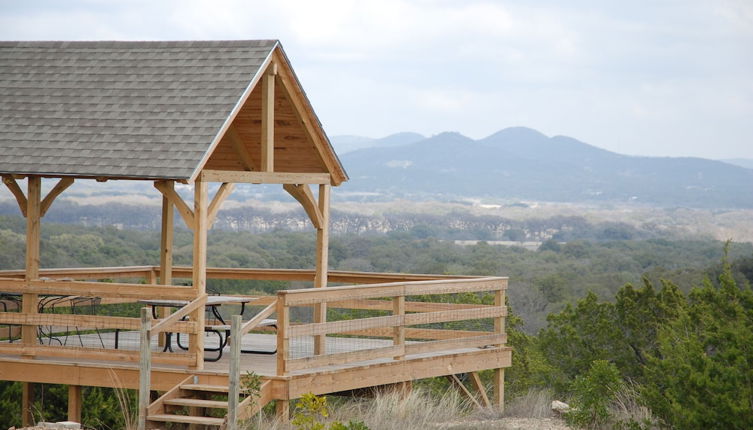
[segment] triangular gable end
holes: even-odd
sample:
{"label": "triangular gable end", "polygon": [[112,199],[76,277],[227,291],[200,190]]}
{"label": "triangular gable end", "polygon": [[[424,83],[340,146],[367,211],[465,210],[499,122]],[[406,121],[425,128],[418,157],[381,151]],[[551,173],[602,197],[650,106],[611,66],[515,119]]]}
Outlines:
{"label": "triangular gable end", "polygon": [[[230,172],[259,171],[273,171],[277,173],[329,173],[332,185],[338,185],[348,179],[282,48],[278,43],[255,76],[226,121],[201,163],[192,176],[191,181],[195,180],[202,171],[216,170]],[[263,122],[266,85],[273,85],[274,150],[272,168],[262,166]]]}

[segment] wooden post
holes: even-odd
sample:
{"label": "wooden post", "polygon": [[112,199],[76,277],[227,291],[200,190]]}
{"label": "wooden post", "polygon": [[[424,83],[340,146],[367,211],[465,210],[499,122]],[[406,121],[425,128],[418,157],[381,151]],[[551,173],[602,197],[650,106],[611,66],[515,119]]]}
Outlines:
{"label": "wooden post", "polygon": [[[403,346],[405,343],[405,326],[402,322],[401,324],[393,328],[393,344]],[[405,316],[405,296],[397,296],[393,298],[393,315]],[[395,360],[399,360],[404,359],[405,355],[401,354],[394,357]]]}
{"label": "wooden post", "polygon": [[262,172],[274,172],[274,111],[275,89],[276,68],[275,64],[271,64],[268,70],[262,79],[262,95],[261,118],[261,155],[260,166]]}
{"label": "wooden post", "polygon": [[[322,183],[319,187],[318,203],[322,221],[321,228],[317,228],[317,243],[316,270],[314,286],[318,288],[323,288],[327,286],[328,278],[328,248],[329,226],[330,185]],[[326,322],[327,307],[327,303],[320,303],[315,305],[314,310],[314,322],[319,323]],[[326,354],[326,335],[319,335],[314,337],[314,355]]]}
{"label": "wooden post", "polygon": [[276,415],[278,421],[284,424],[289,422],[290,418],[290,404],[289,400],[276,400]]}
{"label": "wooden post", "polygon": [[237,430],[237,422],[240,387],[240,363],[241,345],[242,339],[240,335],[241,325],[241,315],[233,315],[231,322],[231,350],[229,376],[228,409],[228,413],[227,430]]}
{"label": "wooden post", "polygon": [[[27,211],[26,254],[26,270],[25,277],[27,281],[34,280],[39,278],[40,259],[40,230],[41,214],[40,210],[41,198],[41,178],[37,176],[28,176]],[[38,296],[35,294],[27,294],[23,294],[22,311],[27,314],[34,314],[38,312]],[[22,331],[22,343],[26,345],[32,345],[37,343],[37,326],[23,326]]]}
{"label": "wooden post", "polygon": [[[194,184],[194,223],[193,270],[193,286],[196,297],[198,298],[206,293],[206,260],[207,238],[207,183],[201,180],[196,180]],[[190,320],[197,322],[196,333],[189,334],[189,352],[196,355],[195,369],[202,369],[204,361],[204,334],[205,316],[203,307],[200,307],[190,313]]]}
{"label": "wooden post", "polygon": [[[499,409],[500,412],[504,412],[504,368],[499,368],[494,370],[493,378],[494,406]],[[505,326],[505,317],[502,316],[494,319],[494,331],[498,334],[504,334],[506,329]],[[495,292],[495,306],[501,307],[505,307],[505,290],[499,290]]]}
{"label": "wooden post", "polygon": [[[161,229],[160,254],[160,284],[165,285],[172,285],[173,252],[174,214],[173,205],[168,198],[163,195],[162,200]],[[166,318],[171,312],[170,307],[160,307],[159,311],[162,318]],[[164,347],[166,335],[162,331],[159,335],[158,344]],[[165,184],[170,190],[174,190],[174,181],[169,181]]]}
{"label": "wooden post", "polygon": [[82,387],[78,385],[68,385],[68,413],[67,417],[68,421],[71,421],[81,423],[82,413]]}
{"label": "wooden post", "polygon": [[[26,215],[27,224],[26,239],[26,270],[25,277],[27,281],[39,278],[40,259],[40,233],[41,211],[41,178],[37,176],[28,176],[28,185]],[[33,398],[33,384],[24,381],[22,391],[22,422],[25,427],[33,424],[32,410]],[[22,298],[22,312],[28,314],[36,314],[38,310],[38,294],[23,293]],[[36,344],[38,327],[24,325],[21,330],[22,344],[29,346]],[[28,359],[34,356],[23,356]]]}
{"label": "wooden post", "polygon": [[150,389],[151,367],[151,345],[150,341],[151,319],[149,308],[145,307],[141,309],[140,350],[139,375],[139,391],[138,430],[146,430],[146,423],[148,411],[148,407],[150,403]]}
{"label": "wooden post", "polygon": [[289,340],[287,331],[289,326],[289,309],[286,304],[286,295],[278,293],[277,306],[277,376],[284,376],[286,373],[286,363],[289,346]]}
{"label": "wooden post", "polygon": [[22,384],[22,424],[25,428],[34,425],[32,412],[32,408],[34,399],[33,392],[34,386],[32,383],[24,382]]}

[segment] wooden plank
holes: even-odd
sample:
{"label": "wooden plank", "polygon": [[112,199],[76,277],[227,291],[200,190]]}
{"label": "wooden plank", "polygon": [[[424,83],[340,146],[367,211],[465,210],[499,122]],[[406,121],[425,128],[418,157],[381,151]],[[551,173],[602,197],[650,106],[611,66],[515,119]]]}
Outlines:
{"label": "wooden plank", "polygon": [[[203,294],[173,313],[168,317],[159,321],[159,322],[151,327],[151,335],[165,331],[173,331],[171,328],[183,318],[198,309],[203,313],[205,304],[207,300],[207,294]],[[198,328],[203,328],[203,326],[197,322],[194,323],[198,325]],[[197,334],[197,330],[190,333],[193,334]]]}
{"label": "wooden plank", "polygon": [[168,390],[161,396],[156,400],[149,405],[147,409],[147,414],[150,415],[156,414],[164,411],[164,406],[166,401],[178,398],[182,392],[181,385],[188,383],[194,379],[193,375],[187,377],[177,384]]}
{"label": "wooden plank", "polygon": [[141,321],[139,351],[139,381],[138,404],[138,417],[137,426],[138,430],[146,430],[146,422],[148,414],[148,408],[150,403],[151,379],[151,367],[152,363],[151,356],[151,344],[150,340],[151,318],[149,308],[143,307],[140,312]]}
{"label": "wooden plank", "polygon": [[16,179],[11,176],[7,175],[3,175],[2,178],[3,182],[6,186],[11,192],[14,196],[19,206],[19,208],[23,216],[26,217],[27,213],[28,206],[27,199],[24,193],[16,181]]}
{"label": "wooden plank", "polygon": [[302,206],[307,214],[313,225],[317,229],[321,229],[323,221],[323,217],[310,188],[307,184],[283,184],[283,189],[298,201]]}
{"label": "wooden plank", "polygon": [[274,121],[274,98],[276,71],[277,69],[275,64],[271,63],[262,79],[262,86],[261,90],[262,94],[261,107],[261,147],[260,170],[263,172],[274,172],[274,130],[275,126]]}
{"label": "wooden plank", "polygon": [[433,341],[412,343],[405,346],[405,354],[408,355],[420,354],[432,352],[449,351],[468,348],[481,347],[481,348],[493,345],[497,342],[503,342],[507,339],[505,334],[500,335],[494,334],[495,335],[478,336],[455,339],[437,340]]}
{"label": "wooden plank", "polygon": [[[194,220],[193,261],[193,276],[192,281],[194,292],[197,297],[206,295],[206,272],[207,250],[207,235],[208,225],[207,212],[208,208],[207,201],[207,182],[201,179],[194,181]],[[197,358],[195,365],[195,369],[202,369],[204,362],[204,335],[203,330],[197,333],[189,335],[189,353],[194,354]],[[190,319],[197,322],[200,327],[204,327],[205,321],[205,313],[203,307],[194,309],[190,314]]]}
{"label": "wooden plank", "polygon": [[162,193],[178,210],[188,229],[194,229],[195,225],[194,218],[194,213],[180,196],[174,191],[174,181],[154,181],[154,187]]}
{"label": "wooden plank", "polygon": [[268,317],[272,314],[277,311],[277,299],[270,303],[270,304],[248,321],[242,326],[240,332],[240,336],[247,334],[250,330],[254,329]]}
{"label": "wooden plank", "polygon": [[74,179],[70,177],[65,177],[60,179],[56,185],[52,188],[44,198],[41,203],[41,207],[40,211],[41,217],[44,217],[54,201],[57,197],[74,183]]}
{"label": "wooden plank", "polygon": [[[96,348],[65,346],[35,345],[27,346],[15,342],[13,343],[0,343],[0,354],[7,355],[20,355],[32,357],[54,357],[67,358],[79,360],[99,360],[113,362],[139,363],[139,351],[104,348]],[[191,354],[183,353],[171,353],[156,352],[152,353],[152,363],[154,363],[185,366],[195,361],[196,357]]]}
{"label": "wooden plank", "polygon": [[[407,327],[404,332],[407,340],[433,340],[456,339],[467,337],[484,336],[494,334],[493,332],[479,331],[455,330],[431,329],[421,329]],[[340,333],[346,335],[377,337],[391,338],[393,335],[393,329],[388,327],[375,328],[362,330],[353,330]]]}
{"label": "wooden plank", "polygon": [[252,157],[249,152],[247,147],[238,133],[235,126],[230,126],[225,135],[225,136],[230,142],[233,149],[238,157],[241,164],[246,171],[253,171],[255,165]]}
{"label": "wooden plank", "polygon": [[[443,303],[427,302],[405,301],[405,308],[406,312],[427,312],[443,310],[468,309],[474,309],[486,307],[491,307],[494,305],[467,304],[457,303]],[[393,307],[391,301],[367,299],[365,300],[342,300],[328,303],[328,308],[357,309],[380,310],[388,311],[392,311]]]}
{"label": "wooden plank", "polygon": [[370,349],[331,354],[320,355],[296,359],[288,360],[286,364],[287,371],[292,371],[335,365],[364,361],[403,355],[405,351],[404,345],[393,345],[395,346],[382,347]]}
{"label": "wooden plank", "polygon": [[[29,176],[27,180],[28,182],[27,200],[26,235],[25,278],[28,282],[39,278],[40,258],[41,188],[41,177],[37,176]],[[22,306],[22,312],[29,314],[38,312],[38,296],[31,291],[23,291]],[[22,329],[22,343],[25,345],[33,345],[37,343],[37,327],[31,326],[24,326]]]}
{"label": "wooden plank", "polygon": [[257,413],[267,404],[273,399],[272,394],[272,380],[266,380],[261,383],[258,399],[248,395],[238,406],[239,412],[237,416],[238,420],[245,420],[250,418]]}
{"label": "wooden plank", "polygon": [[511,363],[511,348],[491,348],[459,353],[428,357],[413,358],[397,361],[392,361],[364,366],[355,366],[315,372],[308,372],[291,375],[288,385],[288,390],[286,394],[288,398],[297,398],[308,392],[318,395],[353,389],[375,386],[446,375],[452,373],[463,373],[491,368],[509,367]]}
{"label": "wooden plank", "polygon": [[331,180],[329,173],[305,173],[283,172],[255,172],[233,171],[211,170],[203,170],[200,176],[206,182],[252,183],[257,184],[329,184]]}
{"label": "wooden plank", "polygon": [[479,394],[483,403],[484,407],[489,408],[493,407],[490,401],[486,391],[486,388],[482,382],[480,377],[477,372],[469,372],[468,374],[470,378],[471,382],[475,389]]}
{"label": "wooden plank", "polygon": [[469,320],[488,318],[492,318],[506,315],[506,308],[487,307],[485,308],[456,310],[406,314],[404,317],[404,326],[413,325],[434,323]]}
{"label": "wooden plank", "polygon": [[112,283],[77,281],[24,281],[12,279],[0,279],[0,290],[7,292],[58,295],[76,295],[90,297],[96,297],[142,299],[146,297],[155,299],[193,300],[195,296],[192,287],[154,285],[123,283]]}
{"label": "wooden plank", "polygon": [[333,321],[321,323],[314,323],[290,326],[289,331],[289,337],[324,335],[342,333],[356,328],[361,329],[365,329],[383,327],[393,327],[402,324],[404,316],[383,316],[379,317],[362,318],[357,320],[351,320]]}
{"label": "wooden plank", "polygon": [[[45,326],[68,327],[73,327],[89,329],[112,329],[137,330],[141,327],[139,318],[92,315],[64,314],[36,313],[31,314],[12,312],[0,312],[0,324],[22,325]],[[183,333],[196,332],[196,324],[191,321],[182,321],[172,326],[171,331]]]}
{"label": "wooden plank", "polygon": [[215,220],[220,208],[222,204],[232,192],[236,184],[228,183],[222,183],[220,187],[209,205],[207,215],[207,225],[210,229]]}
{"label": "wooden plank", "polygon": [[469,279],[426,281],[388,283],[354,286],[330,287],[324,290],[314,288],[282,291],[285,296],[286,303],[291,306],[295,305],[310,304],[340,300],[344,297],[351,299],[362,299],[371,298],[433,294],[449,294],[466,292],[496,291],[506,288],[506,278],[479,278],[477,279]]}
{"label": "wooden plank", "polygon": [[[40,269],[40,275],[49,278],[61,277],[79,279],[89,279],[134,278],[142,278],[145,274],[154,268],[154,266],[125,266],[123,267],[76,268]],[[25,278],[25,270],[0,270],[0,278]]]}

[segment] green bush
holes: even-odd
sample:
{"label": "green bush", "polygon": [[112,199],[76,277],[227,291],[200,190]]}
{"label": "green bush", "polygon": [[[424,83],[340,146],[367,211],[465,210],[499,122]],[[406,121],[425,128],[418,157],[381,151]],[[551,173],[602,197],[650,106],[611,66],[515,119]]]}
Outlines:
{"label": "green bush", "polygon": [[617,393],[622,387],[623,382],[618,369],[614,364],[604,360],[595,360],[585,375],[578,376],[572,384],[573,397],[572,402],[572,409],[565,416],[567,423],[573,426],[585,428],[599,428],[614,422],[610,412],[610,407]]}

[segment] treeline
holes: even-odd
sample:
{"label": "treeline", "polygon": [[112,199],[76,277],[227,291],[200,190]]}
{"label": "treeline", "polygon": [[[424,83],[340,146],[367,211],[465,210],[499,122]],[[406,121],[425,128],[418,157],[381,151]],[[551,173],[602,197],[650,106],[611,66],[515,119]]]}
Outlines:
{"label": "treeline", "polygon": [[[636,226],[621,222],[590,222],[585,217],[560,215],[538,218],[517,219],[488,215],[478,215],[459,210],[446,213],[414,212],[392,212],[383,214],[369,215],[332,209],[330,227],[332,234],[383,235],[393,233],[406,233],[418,238],[435,238],[449,240],[543,241],[551,239],[558,241],[587,240],[593,241],[634,240],[664,237],[683,234],[679,229],[675,232],[665,226],[660,226],[652,223]],[[104,205],[80,205],[70,201],[62,200],[55,204],[45,218],[45,223],[57,223],[96,227],[112,226],[127,230],[159,230],[159,206],[116,203]],[[277,231],[306,232],[313,228],[303,210],[299,208],[288,211],[274,211],[269,208],[244,206],[220,210],[213,230],[239,232],[262,233]],[[17,216],[18,208],[14,201],[0,201],[0,215]],[[182,222],[177,216],[177,229],[184,229]]]}
{"label": "treeline", "polygon": [[[580,414],[569,415],[574,425],[639,428],[663,425],[681,428],[750,428],[753,375],[753,297],[749,287],[753,274],[753,245],[730,243],[724,260],[724,243],[708,240],[684,241],[663,239],[544,242],[538,250],[477,244],[465,247],[410,231],[376,235],[333,235],[330,242],[330,265],[331,269],[394,272],[509,276],[508,300],[514,315],[509,318],[509,342],[515,349],[512,368],[508,372],[508,399],[535,389],[550,389],[565,399],[572,399]],[[41,265],[47,267],[154,265],[159,261],[159,236],[153,231],[136,231],[47,223],[42,226]],[[209,265],[222,267],[313,268],[315,257],[315,234],[285,231],[258,234],[212,230],[208,240]],[[21,217],[0,217],[0,270],[24,267],[25,223]],[[96,388],[85,392],[89,425],[118,426],[118,407],[112,394]],[[269,293],[290,285],[281,282],[210,280],[207,288],[230,293],[259,291]],[[610,408],[616,397],[626,392],[652,412],[652,423],[613,415]],[[0,383],[0,422],[16,417],[18,383]],[[192,239],[190,232],[178,230],[175,236],[175,264],[191,265]],[[59,387],[47,386],[45,410],[55,410],[54,404]],[[96,416],[108,418],[94,425]]]}

